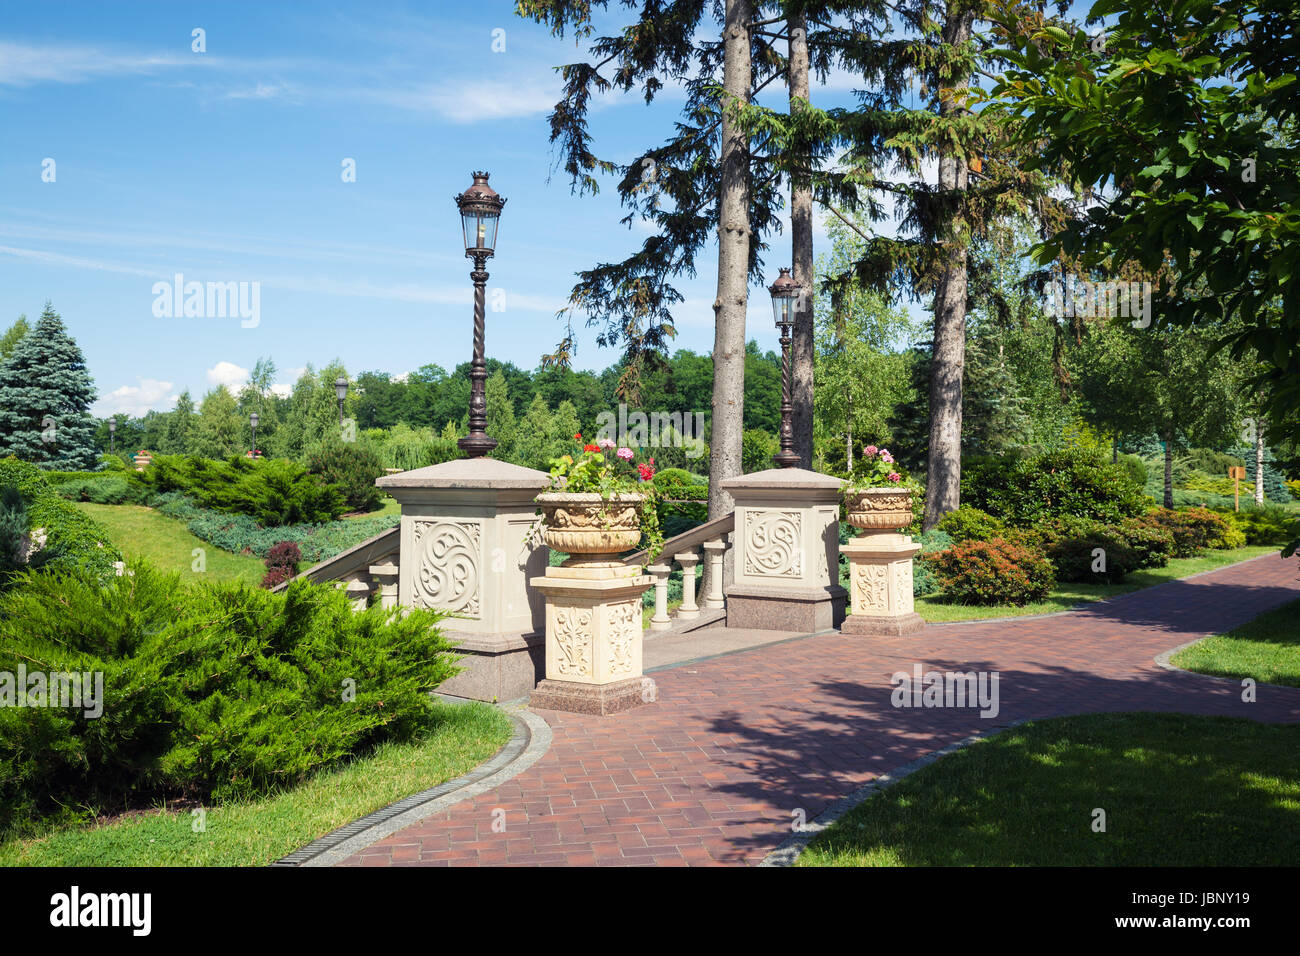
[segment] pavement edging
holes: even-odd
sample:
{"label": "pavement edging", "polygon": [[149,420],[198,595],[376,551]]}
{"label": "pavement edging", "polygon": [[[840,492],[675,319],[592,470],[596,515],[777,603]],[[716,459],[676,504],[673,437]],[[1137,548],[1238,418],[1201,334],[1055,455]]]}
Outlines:
{"label": "pavement edging", "polygon": [[343,826],[274,862],[271,866],[332,866],[396,832],[466,800],[492,790],[531,767],[550,749],[552,738],[551,729],[542,718],[525,709],[505,712],[516,727],[511,739],[496,755],[467,774],[403,799]]}

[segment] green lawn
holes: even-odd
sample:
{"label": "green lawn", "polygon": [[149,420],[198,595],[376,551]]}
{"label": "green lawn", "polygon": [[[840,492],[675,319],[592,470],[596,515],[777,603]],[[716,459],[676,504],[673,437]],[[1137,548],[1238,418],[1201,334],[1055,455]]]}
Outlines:
{"label": "green lawn", "polygon": [[1111,585],[1076,583],[1061,583],[1054,587],[1045,600],[1028,604],[1023,607],[966,605],[950,603],[941,594],[915,599],[915,609],[927,622],[940,623],[992,618],[1022,616],[1063,611],[1082,603],[1094,602],[1265,555],[1280,553],[1280,545],[1251,546],[1225,551],[1208,551],[1200,557],[1171,559],[1166,567],[1142,570],[1128,575],[1122,583]]}
{"label": "green lawn", "polygon": [[[1240,719],[1151,714],[1106,714],[1044,720],[1018,726],[942,758],[865,801],[818,836],[797,862],[802,866],[938,866],[961,865],[1024,866],[1248,866],[1300,864],[1300,725],[1268,725]],[[1105,811],[1105,832],[1093,832],[1096,809]]]}
{"label": "green lawn", "polygon": [[1200,673],[1232,678],[1250,677],[1260,682],[1300,687],[1300,599],[1285,605],[1225,634],[1206,638],[1173,656],[1172,662],[1175,666]]}
{"label": "green lawn", "polygon": [[259,866],[267,864],[345,824],[403,798],[466,773],[496,753],[510,739],[511,723],[501,711],[485,703],[451,704],[437,702],[439,725],[418,743],[381,745],[374,753],[340,769],[319,774],[296,788],[257,800],[205,808],[204,832],[196,832],[193,811],[161,809],[100,827],[62,829],[36,838],[0,843],[0,866],[196,866],[200,865]]}
{"label": "green lawn", "polygon": [[[257,557],[233,554],[201,540],[190,533],[182,522],[163,515],[147,507],[136,505],[108,505],[85,502],[74,503],[107,529],[114,544],[129,558],[142,557],[162,570],[180,573],[184,581],[242,581],[252,585],[258,585],[266,571],[262,561]],[[202,549],[205,570],[201,573],[194,570],[194,549]]]}

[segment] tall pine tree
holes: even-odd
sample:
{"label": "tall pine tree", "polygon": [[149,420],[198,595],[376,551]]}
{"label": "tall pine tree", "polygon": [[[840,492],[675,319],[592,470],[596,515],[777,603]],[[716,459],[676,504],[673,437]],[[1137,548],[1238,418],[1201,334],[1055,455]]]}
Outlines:
{"label": "tall pine tree", "polygon": [[0,364],[0,456],[11,455],[53,470],[90,470],[97,464],[94,438],[97,425],[87,411],[97,396],[81,350],[66,330],[61,319],[48,301],[38,322]]}

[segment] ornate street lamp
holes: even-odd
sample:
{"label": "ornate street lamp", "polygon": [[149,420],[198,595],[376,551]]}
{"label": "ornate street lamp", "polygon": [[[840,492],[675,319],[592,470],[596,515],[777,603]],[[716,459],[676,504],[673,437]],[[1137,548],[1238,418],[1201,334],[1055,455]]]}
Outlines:
{"label": "ornate street lamp", "polygon": [[252,431],[252,448],[251,457],[255,460],[257,455],[256,442],[256,433],[259,420],[259,414],[255,411],[250,414],[249,419]]}
{"label": "ornate street lamp", "polygon": [[785,468],[799,466],[801,457],[793,450],[791,387],[791,327],[794,321],[794,303],[802,294],[803,289],[792,279],[790,268],[781,268],[778,279],[768,288],[771,295],[775,320],[781,334],[780,341],[782,352],[782,395],[780,437],[780,451],[772,458],[778,467]]}
{"label": "ornate street lamp", "polygon": [[474,334],[469,417],[469,435],[457,441],[458,447],[470,458],[482,457],[496,447],[497,442],[486,434],[485,366],[484,351],[485,323],[485,287],[489,275],[485,268],[487,259],[493,256],[501,211],[506,201],[488,185],[489,173],[474,171],[472,185],[455,199],[461,216],[466,254],[475,263],[470,275],[474,285]]}
{"label": "ornate street lamp", "polygon": [[339,409],[339,416],[340,426],[342,429],[344,422],[344,403],[347,393],[349,385],[348,381],[342,375],[335,381],[335,388]]}
{"label": "ornate street lamp", "polygon": [[116,423],[115,418],[111,418],[109,422],[110,440],[110,454],[115,453],[115,439]]}

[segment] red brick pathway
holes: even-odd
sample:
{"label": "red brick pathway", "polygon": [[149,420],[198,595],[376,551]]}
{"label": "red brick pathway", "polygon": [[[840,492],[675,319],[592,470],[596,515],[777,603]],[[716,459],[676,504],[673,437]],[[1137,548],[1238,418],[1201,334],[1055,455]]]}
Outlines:
{"label": "red brick pathway", "polygon": [[[347,859],[342,865],[554,864],[667,865],[759,862],[789,835],[794,810],[812,820],[831,803],[884,772],[974,733],[1020,719],[1114,710],[1174,711],[1242,716],[1268,721],[1300,722],[1300,689],[1258,688],[1258,703],[1242,703],[1237,685],[1164,670],[1152,662],[1157,654],[1209,633],[1222,632],[1300,595],[1297,563],[1270,556],[1063,615],[1029,620],[935,626],[904,640],[822,635],[655,673],[661,700],[606,719],[541,711],[555,733],[551,749],[536,765],[494,790],[398,832]],[[971,709],[900,709],[890,706],[890,676],[918,662],[928,669],[1000,671],[1001,711],[995,720],[983,720]],[[504,832],[494,832],[494,819],[504,820]]]}

